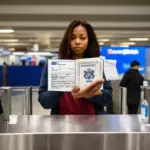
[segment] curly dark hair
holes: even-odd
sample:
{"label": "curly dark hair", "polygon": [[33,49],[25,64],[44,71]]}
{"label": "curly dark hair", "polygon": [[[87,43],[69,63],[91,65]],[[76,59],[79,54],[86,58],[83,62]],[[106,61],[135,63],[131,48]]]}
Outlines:
{"label": "curly dark hair", "polygon": [[73,30],[74,28],[80,25],[86,28],[88,35],[88,45],[86,50],[84,54],[84,58],[88,58],[99,57],[100,55],[100,51],[98,42],[92,26],[88,23],[84,21],[78,20],[76,20],[72,22],[71,23],[68,27],[60,44],[59,50],[58,54],[59,58],[66,59],[73,59],[73,54],[71,49],[70,44],[71,39]]}

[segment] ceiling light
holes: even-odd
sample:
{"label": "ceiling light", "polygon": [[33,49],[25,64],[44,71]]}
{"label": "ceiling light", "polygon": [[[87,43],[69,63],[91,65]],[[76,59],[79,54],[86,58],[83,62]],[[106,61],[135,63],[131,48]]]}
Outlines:
{"label": "ceiling light", "polygon": [[115,44],[117,45],[111,44],[110,47],[119,47],[119,45]]}
{"label": "ceiling light", "polygon": [[15,30],[9,29],[0,29],[0,33],[13,33],[14,31]]}
{"label": "ceiling light", "polygon": [[[10,46],[27,46],[31,44],[29,43],[17,43],[13,42],[15,43],[5,43],[5,45]],[[0,42],[0,44],[1,44],[1,43]]]}
{"label": "ceiling light", "polygon": [[119,47],[129,47],[129,45],[119,45]]}
{"label": "ceiling light", "polygon": [[16,39],[0,39],[0,42],[9,42],[7,43],[12,42],[18,42],[20,40]]}
{"label": "ceiling light", "polygon": [[108,42],[110,40],[108,39],[98,39],[99,42]]}
{"label": "ceiling light", "polygon": [[99,45],[104,45],[104,43],[102,42],[100,42]]}
{"label": "ceiling light", "polygon": [[121,42],[123,43],[119,43],[119,45],[135,45],[137,43],[133,42]]}
{"label": "ceiling light", "polygon": [[11,54],[16,55],[24,55],[24,53],[22,52],[14,52]]}
{"label": "ceiling light", "polygon": [[9,48],[10,51],[15,51],[15,48]]}
{"label": "ceiling light", "polygon": [[149,41],[149,38],[129,38],[129,41]]}
{"label": "ceiling light", "polygon": [[32,42],[38,42],[40,40],[36,39],[30,39],[27,41]]}
{"label": "ceiling light", "polygon": [[47,56],[53,56],[53,54],[49,52],[28,52],[28,55],[34,55]]}
{"label": "ceiling light", "polygon": [[112,47],[129,47],[129,45],[122,45],[118,44],[120,45],[109,45]]}

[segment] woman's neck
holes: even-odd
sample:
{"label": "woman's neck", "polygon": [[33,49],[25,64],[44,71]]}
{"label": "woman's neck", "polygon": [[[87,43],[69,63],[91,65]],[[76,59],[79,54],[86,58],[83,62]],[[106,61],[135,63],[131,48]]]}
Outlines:
{"label": "woman's neck", "polygon": [[84,55],[75,55],[74,54],[73,59],[80,59],[84,58]]}

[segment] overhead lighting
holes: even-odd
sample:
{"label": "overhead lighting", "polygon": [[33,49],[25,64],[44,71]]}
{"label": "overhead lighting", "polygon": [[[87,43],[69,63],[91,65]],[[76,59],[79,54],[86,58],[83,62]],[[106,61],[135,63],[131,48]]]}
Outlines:
{"label": "overhead lighting", "polygon": [[[11,43],[5,43],[5,45],[10,46],[27,46],[31,44],[29,43],[19,43],[15,42],[17,43],[13,42],[15,43],[11,42],[13,43],[9,42]],[[0,44],[1,44],[1,43],[0,42]]]}
{"label": "overhead lighting", "polygon": [[15,31],[12,29],[0,29],[0,33],[13,33]]}
{"label": "overhead lighting", "polygon": [[16,55],[24,55],[24,52],[14,52],[11,54]]}
{"label": "overhead lighting", "polygon": [[110,47],[119,47],[119,45],[115,44],[117,45],[111,44]]}
{"label": "overhead lighting", "polygon": [[130,46],[128,45],[119,45],[119,47],[126,47],[126,48]]}
{"label": "overhead lighting", "polygon": [[137,43],[133,42],[121,42],[123,43],[119,43],[119,45],[127,45],[125,46],[130,45],[135,45]]}
{"label": "overhead lighting", "polygon": [[108,39],[98,39],[99,42],[108,42],[110,40]]}
{"label": "overhead lighting", "polygon": [[0,39],[0,42],[9,42],[7,43],[12,42],[19,42],[19,40],[17,39]]}
{"label": "overhead lighting", "polygon": [[10,51],[15,51],[15,48],[9,48]]}
{"label": "overhead lighting", "polygon": [[104,43],[102,42],[100,42],[99,45],[104,45]]}
{"label": "overhead lighting", "polygon": [[129,47],[129,45],[123,45],[117,44],[119,45],[109,45],[112,47]]}
{"label": "overhead lighting", "polygon": [[53,56],[53,54],[49,52],[29,52],[26,54],[30,55],[34,55],[45,56]]}
{"label": "overhead lighting", "polygon": [[129,38],[129,41],[149,41],[149,38]]}

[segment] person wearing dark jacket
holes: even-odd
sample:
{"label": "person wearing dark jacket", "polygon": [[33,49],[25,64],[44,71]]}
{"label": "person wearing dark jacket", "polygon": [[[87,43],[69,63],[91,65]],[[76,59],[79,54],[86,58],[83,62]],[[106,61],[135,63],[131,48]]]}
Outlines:
{"label": "person wearing dark jacket", "polygon": [[[91,83],[87,86],[85,88],[81,89],[78,87],[74,87],[71,92],[70,92],[48,91],[48,67],[46,64],[45,66],[42,73],[39,91],[39,99],[38,99],[43,108],[47,109],[51,109],[51,114],[54,115],[60,114],[61,115],[65,115],[72,114],[70,115],[90,114],[88,115],[100,114],[104,113],[104,106],[107,106],[112,100],[112,91],[111,82],[100,79]],[[60,59],[79,59],[99,57],[100,55],[99,45],[97,41],[96,36],[91,25],[86,22],[78,20],[76,20],[71,23],[68,27],[60,46],[58,54]],[[103,83],[103,90],[99,90],[102,85]]]}
{"label": "person wearing dark jacket", "polygon": [[120,86],[123,87],[127,87],[127,99],[128,113],[131,114],[136,114],[138,113],[138,109],[140,104],[140,100],[141,96],[140,97],[141,91],[140,86],[142,86],[144,79],[142,75],[141,75],[139,71],[140,63],[137,61],[133,61],[131,64],[131,69],[128,70],[125,74],[123,78],[120,83]]}

